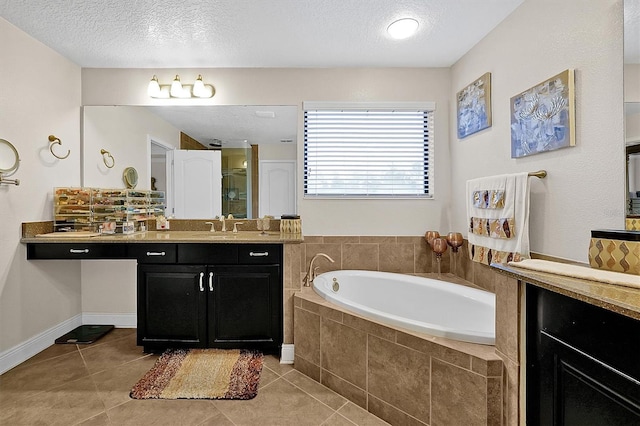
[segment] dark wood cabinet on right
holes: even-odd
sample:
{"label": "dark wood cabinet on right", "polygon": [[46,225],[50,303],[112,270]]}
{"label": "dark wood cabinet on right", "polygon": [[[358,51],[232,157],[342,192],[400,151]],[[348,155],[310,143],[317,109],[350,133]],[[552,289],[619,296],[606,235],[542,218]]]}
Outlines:
{"label": "dark wood cabinet on right", "polygon": [[526,288],[526,359],[526,425],[607,426],[617,426],[640,425],[640,321],[563,295],[528,284]]}

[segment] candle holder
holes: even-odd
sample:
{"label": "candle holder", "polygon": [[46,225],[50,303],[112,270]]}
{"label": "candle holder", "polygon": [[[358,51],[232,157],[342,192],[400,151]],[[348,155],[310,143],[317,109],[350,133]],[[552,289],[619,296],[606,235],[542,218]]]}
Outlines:
{"label": "candle holder", "polygon": [[425,239],[430,246],[432,247],[432,242],[434,238],[436,238],[440,237],[438,231],[427,231],[425,234]]}
{"label": "candle holder", "polygon": [[436,255],[437,268],[438,278],[442,277],[441,276],[441,269],[442,255],[447,251],[448,244],[445,238],[436,237],[432,241],[432,248]]}
{"label": "candle holder", "polygon": [[[461,233],[455,232],[451,232],[446,235],[446,240],[449,246],[451,246],[452,250],[454,254],[458,252],[459,248],[463,245],[463,237]],[[454,264],[453,269],[453,274],[457,276],[457,260],[455,257],[452,259]]]}
{"label": "candle holder", "polygon": [[447,234],[446,239],[449,246],[451,246],[453,253],[457,253],[459,249],[463,244],[463,237],[461,233],[455,232],[451,232]]}

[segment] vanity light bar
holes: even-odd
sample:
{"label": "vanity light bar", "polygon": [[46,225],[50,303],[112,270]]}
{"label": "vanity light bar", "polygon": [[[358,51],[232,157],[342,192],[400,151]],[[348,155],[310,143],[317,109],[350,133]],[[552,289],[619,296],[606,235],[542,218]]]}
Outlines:
{"label": "vanity light bar", "polygon": [[147,91],[149,96],[153,98],[164,99],[177,98],[188,99],[193,97],[202,98],[210,98],[214,95],[215,91],[212,85],[206,84],[203,81],[202,75],[199,74],[193,85],[184,85],[181,83],[179,75],[176,75],[174,79],[170,85],[161,85],[158,80],[157,76],[154,74],[149,83]]}

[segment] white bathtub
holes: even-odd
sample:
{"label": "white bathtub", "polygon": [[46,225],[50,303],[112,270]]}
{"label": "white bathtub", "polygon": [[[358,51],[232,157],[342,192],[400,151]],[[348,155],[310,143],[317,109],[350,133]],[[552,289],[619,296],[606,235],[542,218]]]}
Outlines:
{"label": "white bathtub", "polygon": [[343,270],[324,273],[317,276],[313,283],[313,289],[325,299],[345,308],[382,323],[432,335],[468,342],[492,345],[495,343],[495,295],[489,292],[439,280],[394,273],[352,270]]}

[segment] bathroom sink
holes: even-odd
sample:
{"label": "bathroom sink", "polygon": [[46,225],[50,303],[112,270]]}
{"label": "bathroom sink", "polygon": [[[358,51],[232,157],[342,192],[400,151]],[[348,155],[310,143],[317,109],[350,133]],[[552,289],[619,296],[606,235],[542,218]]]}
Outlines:
{"label": "bathroom sink", "polygon": [[205,231],[196,231],[189,234],[189,237],[193,238],[210,240],[215,241],[238,240],[252,240],[250,241],[257,240],[263,238],[259,231],[239,231],[238,233],[226,232],[224,233],[219,231],[213,233]]}

